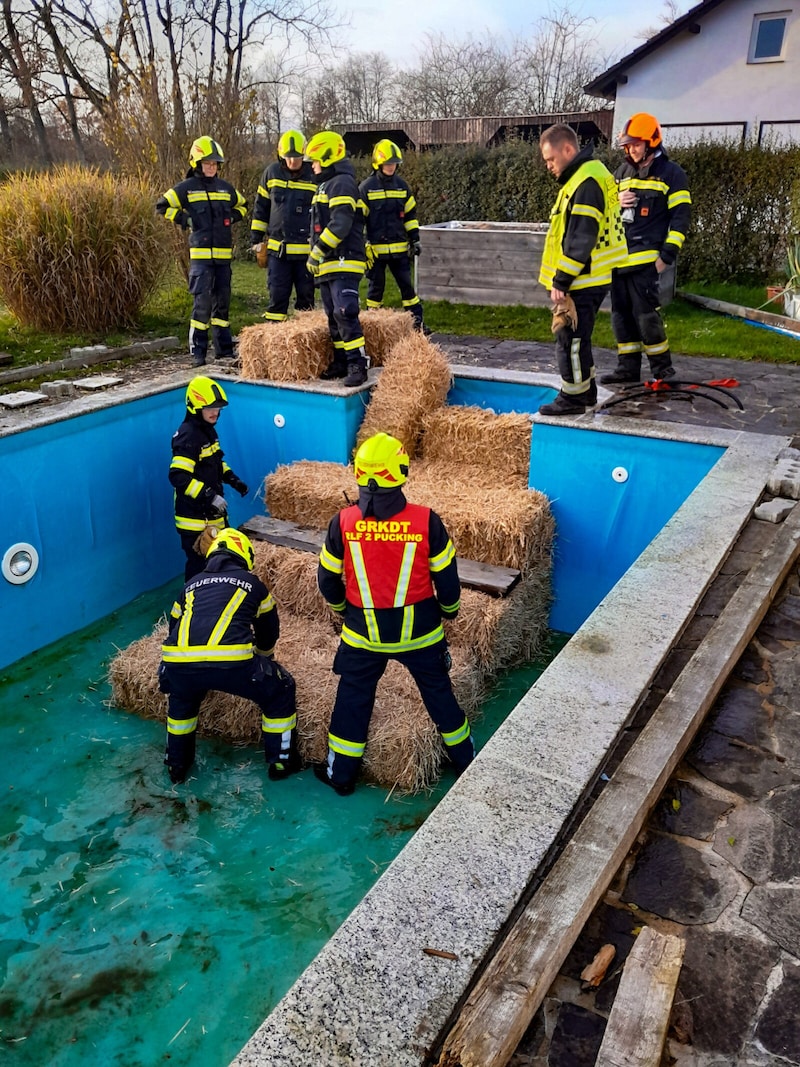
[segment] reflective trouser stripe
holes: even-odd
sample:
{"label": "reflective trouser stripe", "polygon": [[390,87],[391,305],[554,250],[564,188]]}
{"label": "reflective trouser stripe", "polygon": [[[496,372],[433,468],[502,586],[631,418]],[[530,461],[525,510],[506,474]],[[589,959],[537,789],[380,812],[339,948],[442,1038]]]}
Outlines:
{"label": "reflective trouser stripe", "polygon": [[268,718],[267,716],[262,714],[262,731],[266,733],[282,733],[293,730],[297,724],[297,718],[296,714],[279,719]]}
{"label": "reflective trouser stripe", "polygon": [[470,728],[466,717],[462,726],[458,729],[449,733],[442,733],[442,737],[446,746],[451,747],[461,743],[470,737]]}
{"label": "reflective trouser stripe", "polygon": [[167,717],[167,727],[168,733],[178,736],[187,735],[195,731],[197,726],[198,718],[196,716],[190,719],[180,720]]}
{"label": "reflective trouser stripe", "polygon": [[361,743],[348,741],[329,733],[328,738],[330,749],[333,753],[358,759],[362,758],[366,747],[366,742]]}

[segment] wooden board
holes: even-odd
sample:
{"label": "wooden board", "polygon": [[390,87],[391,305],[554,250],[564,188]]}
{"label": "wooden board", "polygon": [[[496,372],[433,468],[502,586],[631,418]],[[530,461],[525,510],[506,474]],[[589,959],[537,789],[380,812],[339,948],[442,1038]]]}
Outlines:
{"label": "wooden board", "polygon": [[623,973],[607,1024],[595,1067],[660,1067],[672,1008],[685,948],[684,939],[671,934],[663,934],[646,926],[638,936],[624,966]]}
{"label": "wooden board", "polygon": [[795,506],[772,543],[746,577],[658,708],[536,891],[481,972],[450,1029],[443,1038],[437,1067],[504,1067],[513,1054],[579,934],[608,887],[677,766],[800,553],[800,506]]}
{"label": "wooden board", "polygon": [[791,331],[800,335],[800,320],[790,318],[785,316],[706,297],[679,290],[677,295],[690,302],[711,310],[777,327]]}
{"label": "wooden board", "polygon": [[[323,531],[263,515],[257,515],[239,526],[241,530],[254,540],[266,540],[277,545],[318,554],[324,542],[325,535]],[[506,597],[520,580],[520,570],[492,565],[457,557],[457,566],[461,585],[498,597]]]}

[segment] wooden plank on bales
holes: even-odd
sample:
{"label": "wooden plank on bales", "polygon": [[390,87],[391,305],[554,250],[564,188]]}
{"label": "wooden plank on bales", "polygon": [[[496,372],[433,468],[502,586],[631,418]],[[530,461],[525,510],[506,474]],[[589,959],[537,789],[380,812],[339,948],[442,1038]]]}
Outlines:
{"label": "wooden plank on bales", "polygon": [[437,1067],[503,1067],[507,1064],[580,932],[609,885],[708,712],[800,554],[800,504],[790,513],[775,539],[743,581],[637,739],[543,881],[480,974],[455,1021],[443,1041]]}
{"label": "wooden plank on bales", "polygon": [[662,933],[644,926],[627,958],[597,1058],[595,1067],[660,1067],[668,1030],[669,1020],[685,949],[685,940],[675,935]]}

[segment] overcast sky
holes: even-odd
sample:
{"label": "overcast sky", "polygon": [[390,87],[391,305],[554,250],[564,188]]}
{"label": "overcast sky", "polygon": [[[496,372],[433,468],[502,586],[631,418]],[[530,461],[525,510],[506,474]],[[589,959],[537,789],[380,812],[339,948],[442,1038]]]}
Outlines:
{"label": "overcast sky", "polygon": [[[341,32],[340,38],[352,52],[384,52],[400,66],[413,66],[416,59],[414,42],[427,32],[442,33],[454,38],[463,38],[470,33],[475,39],[488,32],[502,38],[525,37],[531,34],[535,23],[542,17],[564,9],[565,4],[547,0],[407,0],[394,4],[381,3],[376,0],[334,0],[344,20],[350,21],[351,27]],[[635,34],[658,24],[664,7],[660,0],[579,0],[572,0],[571,11],[580,18],[594,18],[599,51],[602,56],[614,55],[617,59],[643,43]],[[680,4],[680,11],[685,13],[692,5],[691,1]]]}

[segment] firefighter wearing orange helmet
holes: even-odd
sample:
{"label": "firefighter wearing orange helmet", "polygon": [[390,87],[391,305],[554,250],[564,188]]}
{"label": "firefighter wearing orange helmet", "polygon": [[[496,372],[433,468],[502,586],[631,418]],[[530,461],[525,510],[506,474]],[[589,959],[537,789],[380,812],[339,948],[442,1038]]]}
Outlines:
{"label": "firefighter wearing orange helmet", "polygon": [[653,115],[640,111],[627,120],[618,138],[625,154],[625,162],[615,171],[628,249],[627,260],[613,271],[611,292],[613,329],[617,343],[617,366],[599,379],[605,384],[636,382],[640,380],[642,355],[647,358],[653,379],[667,379],[675,374],[660,305],[659,280],[661,274],[676,262],[689,228],[691,198],[686,174],[679,165],[670,160],[664,148],[660,124]]}

